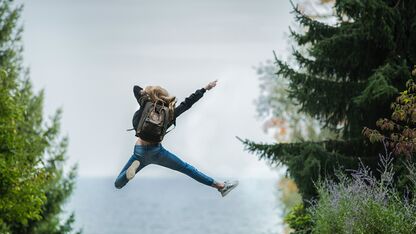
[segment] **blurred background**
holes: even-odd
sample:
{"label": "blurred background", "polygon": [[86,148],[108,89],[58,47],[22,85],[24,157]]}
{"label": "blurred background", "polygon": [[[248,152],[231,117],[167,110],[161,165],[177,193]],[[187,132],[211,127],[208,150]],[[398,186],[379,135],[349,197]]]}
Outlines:
{"label": "blurred background", "polygon": [[[416,149],[416,48],[416,2],[408,0],[377,0],[361,1],[341,0],[257,1],[229,0],[225,1],[179,0],[175,1],[107,0],[41,0],[27,1],[0,1],[0,233],[90,233],[97,234],[128,233],[216,234],[289,233],[383,233],[412,233],[416,228],[416,196]],[[114,180],[132,153],[136,138],[127,129],[132,127],[132,117],[138,106],[133,94],[133,86],[161,85],[181,101],[213,80],[219,84],[177,120],[177,128],[165,137],[164,147],[216,180],[239,179],[241,185],[223,199],[217,191],[177,172],[152,165],[147,167],[122,189],[114,188]]]}
{"label": "blurred background", "polygon": [[[243,145],[234,137],[248,138],[260,142],[274,142],[273,136],[262,131],[263,120],[257,116],[255,101],[260,91],[256,68],[260,63],[273,58],[273,50],[282,57],[288,52],[286,33],[291,20],[289,1],[264,0],[260,1],[203,1],[185,0],[129,1],[93,0],[87,1],[40,0],[24,2],[23,19],[24,62],[29,67],[35,90],[45,89],[44,113],[49,116],[59,107],[63,108],[62,132],[69,136],[67,167],[78,163],[78,176],[75,190],[67,206],[67,211],[75,211],[77,228],[83,228],[85,233],[277,233],[280,229],[279,212],[275,186],[279,173],[243,150]],[[205,173],[217,179],[235,178],[241,180],[240,188],[222,200],[218,193],[195,182],[176,172],[150,165],[122,190],[113,188],[113,181],[132,153],[135,138],[132,132],[125,132],[131,125],[131,118],[138,106],[132,91],[133,85],[162,85],[181,101],[196,90],[218,78],[218,85],[178,119],[176,129],[165,137],[164,147]]]}
{"label": "blurred background", "polygon": [[[254,101],[259,95],[259,83],[254,66],[265,60],[273,58],[273,49],[279,54],[288,52],[284,35],[288,30],[291,9],[289,1],[150,1],[50,1],[26,1],[22,17],[24,24],[24,58],[31,71],[31,78],[36,89],[45,89],[45,113],[52,113],[57,107],[63,107],[62,130],[70,136],[69,155],[69,164],[79,162],[79,176],[115,176],[132,152],[135,140],[134,133],[124,131],[131,126],[132,115],[138,107],[132,91],[133,86],[160,85],[176,96],[179,102],[212,80],[218,79],[218,86],[207,94],[177,121],[178,127],[166,137],[164,145],[191,163],[214,176],[235,177],[270,177],[274,175],[264,163],[257,162],[256,158],[242,151],[242,145],[234,136],[249,137],[258,141],[272,141],[261,130],[262,121],[257,121]],[[168,170],[153,168],[142,172],[142,176],[172,175]]]}

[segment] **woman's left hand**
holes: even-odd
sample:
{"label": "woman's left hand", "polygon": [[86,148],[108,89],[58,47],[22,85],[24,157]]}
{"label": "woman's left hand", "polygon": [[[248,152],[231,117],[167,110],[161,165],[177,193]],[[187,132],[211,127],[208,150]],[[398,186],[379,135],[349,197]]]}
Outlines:
{"label": "woman's left hand", "polygon": [[216,80],[211,82],[207,85],[206,85],[205,89],[208,90],[209,90],[216,86],[218,80]]}

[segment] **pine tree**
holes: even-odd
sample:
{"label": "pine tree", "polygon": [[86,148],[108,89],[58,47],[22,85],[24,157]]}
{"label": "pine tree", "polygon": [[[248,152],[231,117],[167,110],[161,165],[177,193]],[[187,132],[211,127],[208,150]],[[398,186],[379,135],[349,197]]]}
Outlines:
{"label": "pine tree", "polygon": [[335,168],[356,168],[360,159],[369,166],[375,167],[378,153],[382,151],[379,145],[373,145],[366,141],[361,132],[364,127],[374,128],[377,120],[390,115],[390,105],[399,92],[405,88],[405,82],[411,78],[411,70],[416,61],[416,2],[408,0],[337,0],[334,6],[338,24],[329,25],[305,16],[294,6],[294,12],[297,22],[306,30],[300,34],[291,30],[291,36],[298,45],[292,54],[298,65],[293,67],[281,60],[276,59],[277,77],[283,77],[289,81],[289,97],[300,106],[300,111],[308,114],[319,120],[329,130],[337,132],[341,136],[341,140],[311,141],[296,143],[267,144],[255,143],[248,140],[243,141],[247,149],[258,154],[273,165],[282,163],[288,166],[288,171],[298,185],[303,198],[309,199],[315,196],[316,192],[313,182],[320,178],[333,176]]}
{"label": "pine tree", "polygon": [[0,1],[0,8],[0,233],[69,233],[72,229],[71,225],[75,221],[72,214],[67,220],[60,222],[60,215],[63,203],[71,193],[74,185],[75,168],[71,169],[67,174],[63,172],[63,164],[65,160],[67,141],[66,137],[59,137],[61,110],[57,111],[50,121],[45,121],[43,117],[43,105],[44,95],[42,91],[35,95],[30,81],[28,70],[22,66],[22,53],[21,36],[22,28],[17,25],[22,7],[11,1]]}

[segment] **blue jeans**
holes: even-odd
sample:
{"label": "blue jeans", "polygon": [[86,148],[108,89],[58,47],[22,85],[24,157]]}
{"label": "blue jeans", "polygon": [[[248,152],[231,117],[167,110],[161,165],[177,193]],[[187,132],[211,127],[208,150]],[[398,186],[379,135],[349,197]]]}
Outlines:
{"label": "blue jeans", "polygon": [[200,172],[192,166],[178,158],[177,156],[172,153],[168,151],[159,143],[155,144],[149,145],[135,145],[133,154],[129,160],[123,168],[117,178],[115,182],[115,187],[119,189],[125,186],[128,182],[126,175],[126,171],[135,160],[139,160],[140,165],[136,171],[136,173],[138,172],[146,166],[150,164],[154,164],[169,168],[178,171],[187,175],[199,182],[209,186],[213,186],[214,180],[208,176]]}

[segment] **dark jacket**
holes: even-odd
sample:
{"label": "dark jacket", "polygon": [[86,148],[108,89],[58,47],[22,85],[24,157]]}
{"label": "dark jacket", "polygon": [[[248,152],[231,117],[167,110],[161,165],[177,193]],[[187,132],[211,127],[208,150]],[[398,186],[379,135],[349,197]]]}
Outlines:
{"label": "dark jacket", "polygon": [[[173,121],[168,125],[176,124],[176,118],[178,117],[187,110],[191,108],[193,104],[199,100],[204,94],[206,92],[205,88],[202,88],[197,90],[182,102],[174,110],[174,116]],[[134,95],[138,102],[140,106],[139,110],[136,111],[133,117],[133,126],[136,131],[137,127],[137,126],[142,114],[145,103],[150,100],[146,97],[147,96],[141,94],[141,90],[144,90],[138,85],[134,86],[133,91]]]}

